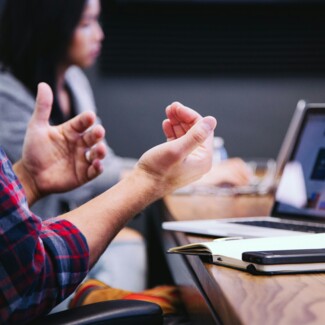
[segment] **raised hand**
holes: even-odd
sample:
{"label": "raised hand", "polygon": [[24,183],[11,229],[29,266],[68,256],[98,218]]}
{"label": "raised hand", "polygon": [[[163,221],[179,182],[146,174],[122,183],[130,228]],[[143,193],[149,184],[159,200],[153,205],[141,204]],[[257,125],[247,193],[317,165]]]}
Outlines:
{"label": "raised hand", "polygon": [[[210,171],[201,178],[196,184],[201,185],[220,185],[225,184],[237,186],[242,185],[247,185],[252,176],[250,170],[245,162],[238,158],[231,158],[213,166]],[[166,108],[166,114],[168,118],[163,123],[163,129],[168,141],[173,140],[184,135],[196,122],[202,118],[197,112],[189,108],[184,109],[182,104],[175,102]]]}
{"label": "raised hand", "polygon": [[198,120],[202,118],[202,116],[191,108],[185,106],[178,102],[174,102],[166,108],[166,113],[167,119],[164,120],[162,126],[166,137],[168,141],[176,139],[184,135]]}
{"label": "raised hand", "polygon": [[138,167],[143,170],[162,184],[162,191],[168,192],[198,179],[211,168],[212,158],[212,153],[213,131],[216,126],[216,119],[210,116],[206,117],[202,117],[195,111],[179,103],[174,103],[166,108],[167,119],[163,123],[163,129],[168,141],[165,143],[155,147],[145,153],[140,159],[138,163]]}
{"label": "raised hand", "polygon": [[[99,196],[59,218],[65,218],[77,226],[85,236],[90,250],[90,266],[94,263],[106,246],[124,225],[135,215],[142,210],[149,204],[173,191],[179,187],[183,186],[199,178],[210,169],[212,158],[212,145],[214,129],[217,121],[212,117],[202,117],[192,110],[176,102],[167,109],[167,119],[164,123],[164,129],[169,141],[155,147],[144,153],[133,170],[117,184]],[[95,222],[89,222],[89,215],[96,209]]]}
{"label": "raised hand", "polygon": [[93,126],[96,118],[95,114],[91,112],[85,112],[66,122],[58,126],[50,126],[49,120],[53,99],[52,91],[46,83],[40,83],[38,89],[35,110],[27,129],[23,148],[22,159],[14,167],[18,172],[18,177],[23,172],[23,185],[30,188],[34,196],[32,200],[48,193],[67,191],[83,184],[99,175],[103,168],[100,160],[103,159],[106,153],[106,147],[102,141],[106,132],[103,127],[99,125]]}

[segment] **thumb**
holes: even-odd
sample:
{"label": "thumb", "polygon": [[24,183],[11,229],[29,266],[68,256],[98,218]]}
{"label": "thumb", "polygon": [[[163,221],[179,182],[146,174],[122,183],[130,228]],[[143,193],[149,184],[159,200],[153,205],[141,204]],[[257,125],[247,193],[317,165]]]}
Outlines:
{"label": "thumb", "polygon": [[[186,155],[190,154],[193,151],[199,146],[203,144],[212,134],[217,124],[217,122],[215,118],[211,116],[207,116],[200,119],[185,135],[178,139],[181,143],[183,153]],[[211,145],[212,148],[212,142]]]}
{"label": "thumb", "polygon": [[37,94],[36,98],[36,102],[34,112],[32,117],[32,121],[36,123],[48,123],[50,116],[51,111],[53,102],[53,94],[51,89],[48,84],[47,84],[43,82],[38,84]]}

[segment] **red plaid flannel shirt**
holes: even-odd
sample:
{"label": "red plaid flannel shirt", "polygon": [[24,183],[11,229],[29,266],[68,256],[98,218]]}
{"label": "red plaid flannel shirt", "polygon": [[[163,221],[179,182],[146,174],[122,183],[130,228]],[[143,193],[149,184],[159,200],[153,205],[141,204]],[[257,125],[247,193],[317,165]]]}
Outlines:
{"label": "red plaid flannel shirt", "polygon": [[52,219],[44,222],[29,210],[25,194],[21,184],[14,173],[10,162],[2,149],[0,147],[0,324],[22,324],[47,313],[57,304],[72,293],[85,276],[88,270],[89,252],[85,238],[76,227],[66,220],[56,221]]}

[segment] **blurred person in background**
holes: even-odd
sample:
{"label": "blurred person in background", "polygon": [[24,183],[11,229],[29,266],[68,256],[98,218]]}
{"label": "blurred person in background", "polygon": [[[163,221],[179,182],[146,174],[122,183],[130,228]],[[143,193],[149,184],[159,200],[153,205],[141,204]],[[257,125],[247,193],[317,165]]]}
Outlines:
{"label": "blurred person in background", "polygon": [[[143,154],[132,171],[121,181],[98,196],[77,208],[66,213],[44,221],[28,208],[41,197],[77,187],[98,176],[103,170],[102,160],[106,153],[106,148],[102,141],[105,134],[104,128],[99,125],[94,126],[96,115],[91,112],[85,112],[57,126],[49,125],[49,118],[53,99],[50,87],[44,83],[39,83],[35,109],[26,132],[21,158],[13,166],[0,145],[0,214],[1,218],[0,255],[0,316],[1,324],[25,324],[47,313],[57,304],[73,292],[96,262],[107,246],[126,223],[149,204],[198,178],[211,168],[211,143],[216,121],[213,117],[203,117],[193,110],[178,103],[174,103],[166,108],[166,118],[163,122],[163,130],[169,141],[152,148]],[[168,307],[164,298],[157,301],[167,315],[176,312],[177,302],[173,293]],[[89,215],[93,215],[92,222],[89,222]],[[65,177],[61,177],[62,170]]]}
{"label": "blurred person in background", "polygon": [[[21,157],[23,142],[28,122],[33,113],[38,82],[47,82],[53,90],[54,101],[50,119],[52,124],[56,125],[68,120],[80,113],[88,110],[96,112],[96,107],[91,87],[82,69],[92,66],[100,54],[104,34],[99,23],[100,9],[100,0],[7,0],[4,5],[1,19],[0,34],[0,143],[13,163]],[[138,232],[129,228],[124,228],[118,235],[93,269],[90,276],[120,288],[136,291],[144,289],[146,285],[146,259],[144,239]],[[104,172],[96,179],[72,191],[62,194],[54,194],[42,199],[33,207],[33,211],[45,218],[55,216],[75,208],[102,192],[119,181],[124,170],[132,168],[136,161],[133,159],[118,157],[106,142],[107,154],[104,163]],[[228,160],[214,166],[206,180],[214,184],[223,184],[243,185],[249,181],[250,173],[244,162],[238,158]]]}

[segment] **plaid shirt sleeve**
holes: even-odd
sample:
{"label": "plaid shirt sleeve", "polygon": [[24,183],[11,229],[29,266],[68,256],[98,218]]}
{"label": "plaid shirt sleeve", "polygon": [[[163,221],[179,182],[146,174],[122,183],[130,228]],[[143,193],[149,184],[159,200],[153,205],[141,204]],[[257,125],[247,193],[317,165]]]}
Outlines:
{"label": "plaid shirt sleeve", "polygon": [[86,240],[79,230],[66,220],[49,220],[44,222],[29,210],[26,197],[21,184],[14,173],[10,162],[2,149],[0,147],[0,324],[6,324],[17,323],[22,324],[48,312],[58,303],[71,294],[88,272],[89,251]]}

